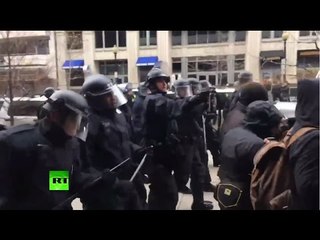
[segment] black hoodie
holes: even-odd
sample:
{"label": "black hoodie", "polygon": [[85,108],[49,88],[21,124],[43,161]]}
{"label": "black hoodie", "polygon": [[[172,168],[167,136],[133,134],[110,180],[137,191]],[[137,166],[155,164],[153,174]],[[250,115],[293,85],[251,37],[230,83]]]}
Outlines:
{"label": "black hoodie", "polygon": [[[295,182],[295,189],[293,189],[293,204],[292,209],[310,209],[319,210],[319,130],[314,130],[301,137],[294,143],[291,146],[289,150],[290,162],[292,164]],[[298,93],[297,97],[296,116],[296,121],[292,129],[292,135],[301,128],[304,127],[315,127],[319,128],[319,79],[316,80],[299,80],[297,89]]]}

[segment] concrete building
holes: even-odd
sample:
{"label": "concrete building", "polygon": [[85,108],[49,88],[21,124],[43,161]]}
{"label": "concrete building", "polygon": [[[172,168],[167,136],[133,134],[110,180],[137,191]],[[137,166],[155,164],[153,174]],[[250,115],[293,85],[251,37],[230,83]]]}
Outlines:
{"label": "concrete building", "polygon": [[0,31],[0,95],[8,95],[8,90],[9,68],[11,69],[11,72],[14,96],[18,96],[40,94],[46,86],[56,86],[57,72],[56,63],[55,40],[53,31]]}
{"label": "concrete building", "polygon": [[101,73],[113,78],[118,78],[135,84],[145,80],[147,73],[157,61],[162,61],[165,69],[173,78],[184,77],[194,77],[208,80],[215,85],[223,85],[234,82],[241,71],[248,70],[252,72],[256,81],[269,76],[275,79],[281,79],[285,76],[289,83],[296,84],[297,80],[304,77],[315,77],[319,69],[319,51],[316,47],[315,41],[320,39],[317,35],[319,31],[288,31],[283,41],[283,31],[72,31],[58,31],[52,32],[40,31],[36,34],[48,37],[50,50],[44,61],[51,59],[51,65],[55,67],[57,62],[57,70],[52,72],[58,76],[57,86],[62,89],[67,88],[78,91],[82,85],[85,75],[91,73]]}

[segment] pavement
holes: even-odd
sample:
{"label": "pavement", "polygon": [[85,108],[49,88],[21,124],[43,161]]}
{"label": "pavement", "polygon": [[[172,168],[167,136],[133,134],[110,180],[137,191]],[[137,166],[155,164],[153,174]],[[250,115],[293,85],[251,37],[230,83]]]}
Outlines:
{"label": "pavement", "polygon": [[[179,200],[177,206],[177,210],[191,210],[191,206],[192,202],[193,199],[191,194],[185,194],[179,193]],[[218,167],[213,167],[212,156],[208,150],[209,162],[209,169],[212,180],[212,184],[216,185],[219,181],[219,179],[217,176]],[[214,207],[213,210],[220,210],[217,202],[214,198],[212,192],[205,192],[204,195],[204,200],[213,202]],[[75,199],[72,203],[72,206],[74,210],[82,210],[82,205],[79,199]],[[146,186],[147,192],[149,192],[149,188],[147,184],[144,186]],[[189,182],[188,185],[189,187]]]}

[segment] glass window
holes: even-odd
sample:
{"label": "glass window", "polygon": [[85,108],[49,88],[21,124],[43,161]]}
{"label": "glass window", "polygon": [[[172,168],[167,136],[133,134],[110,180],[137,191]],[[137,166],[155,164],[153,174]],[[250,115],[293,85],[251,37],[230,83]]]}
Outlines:
{"label": "glass window", "polygon": [[149,40],[150,38],[149,42],[149,45],[157,45],[157,31],[149,31],[150,36]]}
{"label": "glass window", "polygon": [[81,49],[83,48],[82,33],[81,31],[68,31],[67,34],[67,49]]}
{"label": "glass window", "polygon": [[39,40],[37,46],[36,45],[37,50],[37,54],[49,54],[49,40],[47,39],[43,40]]}
{"label": "glass window", "polygon": [[264,39],[272,37],[271,36],[270,32],[271,33],[270,31],[262,31],[262,38]]}
{"label": "glass window", "polygon": [[118,31],[118,46],[121,47],[126,47],[126,31]]}
{"label": "glass window", "polygon": [[200,44],[207,43],[207,31],[197,31],[197,44]]}
{"label": "glass window", "polygon": [[96,31],[95,34],[95,42],[96,48],[111,48],[115,45],[119,47],[126,47],[126,31]]}
{"label": "glass window", "polygon": [[196,44],[196,31],[188,31],[188,44]]}
{"label": "glass window", "polygon": [[210,43],[214,43],[218,42],[218,35],[217,31],[208,31],[208,42]]}
{"label": "glass window", "polygon": [[310,32],[311,31],[300,31],[299,34],[301,36],[309,36]]}
{"label": "glass window", "polygon": [[105,39],[105,47],[107,48],[111,48],[115,45],[117,45],[117,32],[115,31],[105,31],[105,35],[104,33]]}
{"label": "glass window", "polygon": [[246,31],[235,31],[235,40],[236,42],[241,41],[246,41]]}
{"label": "glass window", "polygon": [[274,31],[274,38],[281,38],[283,33],[283,31]]}
{"label": "glass window", "polygon": [[228,81],[227,73],[222,73],[220,77],[220,81],[222,86],[223,86],[227,85]]}
{"label": "glass window", "polygon": [[197,70],[196,66],[196,62],[188,62],[188,72],[196,72]]}
{"label": "glass window", "polygon": [[219,31],[219,42],[228,42],[228,35],[229,35],[228,31]]}
{"label": "glass window", "polygon": [[101,31],[95,31],[95,47],[98,48],[103,48],[103,32]]}
{"label": "glass window", "polygon": [[157,31],[140,31],[139,35],[140,41],[140,46],[146,46],[157,45]]}
{"label": "glass window", "polygon": [[237,70],[244,70],[245,68],[245,56],[243,55],[237,55],[235,56],[235,60],[234,69]]}
{"label": "glass window", "polygon": [[172,68],[172,72],[175,73],[181,73],[181,62],[175,62],[171,65],[173,65]]}
{"label": "glass window", "polygon": [[147,39],[146,35],[147,31],[139,31],[140,46],[146,46],[147,44]]}
{"label": "glass window", "polygon": [[181,45],[181,41],[182,31],[174,31],[170,32],[172,33],[172,43],[173,47],[175,45]]}
{"label": "glass window", "polygon": [[216,71],[217,69],[217,62],[215,61],[205,61],[203,62],[198,62],[198,71]]}

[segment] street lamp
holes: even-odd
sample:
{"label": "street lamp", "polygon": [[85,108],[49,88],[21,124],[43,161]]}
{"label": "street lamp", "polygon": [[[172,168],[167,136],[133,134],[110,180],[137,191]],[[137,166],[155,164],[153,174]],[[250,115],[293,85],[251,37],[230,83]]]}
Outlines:
{"label": "street lamp", "polygon": [[118,76],[118,70],[117,57],[118,49],[117,45],[114,45],[112,51],[113,49],[115,63],[116,65],[116,71],[114,72],[114,76],[115,82]]}
{"label": "street lamp", "polygon": [[282,39],[284,42],[284,67],[283,78],[283,82],[286,83],[286,72],[287,60],[286,51],[286,47],[287,41],[289,37],[289,33],[288,32],[284,32],[282,35]]}

